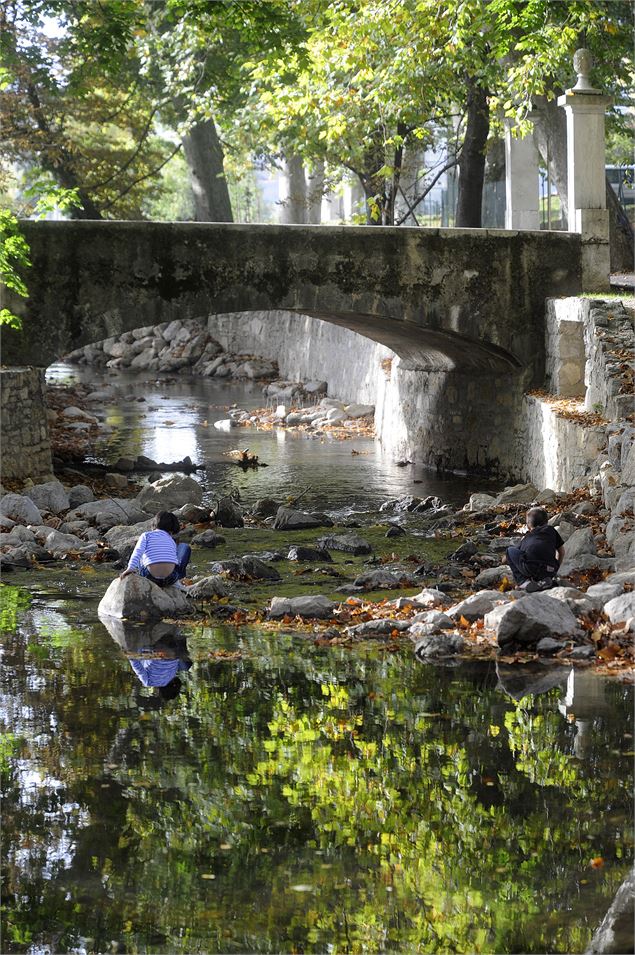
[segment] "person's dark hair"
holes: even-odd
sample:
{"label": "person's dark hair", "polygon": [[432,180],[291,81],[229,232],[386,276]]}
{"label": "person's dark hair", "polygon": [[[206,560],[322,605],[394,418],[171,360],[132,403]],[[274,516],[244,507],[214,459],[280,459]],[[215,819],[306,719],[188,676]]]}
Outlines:
{"label": "person's dark hair", "polygon": [[165,531],[172,534],[178,534],[180,527],[179,519],[171,512],[162,511],[157,514],[154,520],[154,526],[156,529]]}
{"label": "person's dark hair", "polygon": [[168,684],[157,688],[158,696],[163,700],[171,700],[177,697],[180,691],[182,683],[178,677],[174,677]]}
{"label": "person's dark hair", "polygon": [[537,527],[545,525],[548,523],[548,513],[542,508],[535,507],[528,510],[526,517],[526,521],[527,527],[531,530]]}

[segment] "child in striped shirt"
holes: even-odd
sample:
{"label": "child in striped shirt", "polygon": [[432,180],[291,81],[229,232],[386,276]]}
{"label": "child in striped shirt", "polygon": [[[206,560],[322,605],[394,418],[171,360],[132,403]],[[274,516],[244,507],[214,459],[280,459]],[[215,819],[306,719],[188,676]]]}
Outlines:
{"label": "child in striped shirt", "polygon": [[176,544],[176,540],[180,527],[178,518],[172,512],[159,512],[154,519],[154,530],[143,533],[138,540],[130,558],[127,567],[120,576],[121,580],[130,574],[137,573],[161,587],[173,585],[185,577],[187,565],[191,555],[190,545],[183,543]]}

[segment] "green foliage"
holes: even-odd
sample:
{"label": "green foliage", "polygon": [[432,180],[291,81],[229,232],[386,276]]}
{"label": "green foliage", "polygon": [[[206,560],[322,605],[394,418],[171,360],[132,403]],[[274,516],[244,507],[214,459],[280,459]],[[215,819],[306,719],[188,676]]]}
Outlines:
{"label": "green foliage", "polygon": [[[18,220],[12,213],[5,209],[0,209],[0,280],[5,287],[18,296],[27,297],[28,293],[27,287],[19,271],[28,268],[31,264],[29,256],[30,250],[28,243],[20,231]],[[0,326],[4,325],[18,330],[22,328],[22,319],[3,307],[0,311]]]}

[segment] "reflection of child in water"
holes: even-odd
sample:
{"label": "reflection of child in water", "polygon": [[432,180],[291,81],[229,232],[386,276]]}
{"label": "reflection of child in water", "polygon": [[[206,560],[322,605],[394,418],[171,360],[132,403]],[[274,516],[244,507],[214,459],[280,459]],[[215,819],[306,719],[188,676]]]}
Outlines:
{"label": "reflection of child in water", "polygon": [[176,635],[167,635],[155,644],[140,651],[138,657],[129,659],[130,665],[143,686],[156,688],[158,695],[165,700],[174,699],[178,694],[181,687],[181,682],[176,673],[189,670],[192,666],[192,662],[187,653],[185,641],[178,641]]}

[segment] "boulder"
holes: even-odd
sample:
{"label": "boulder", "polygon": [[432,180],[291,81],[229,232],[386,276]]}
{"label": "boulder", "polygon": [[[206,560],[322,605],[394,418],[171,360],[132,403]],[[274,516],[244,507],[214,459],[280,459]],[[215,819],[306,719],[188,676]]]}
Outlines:
{"label": "boulder", "polygon": [[608,616],[612,623],[625,622],[629,622],[629,630],[635,630],[635,591],[632,591],[613,598],[606,603],[604,607],[604,613]]}
{"label": "boulder", "polygon": [[612,558],[604,558],[598,557],[592,554],[585,554],[569,559],[565,550],[565,558],[558,571],[558,577],[561,578],[567,577],[571,574],[577,572],[596,568],[608,570],[613,570],[615,562]]}
{"label": "boulder", "polygon": [[328,551],[321,548],[314,548],[298,545],[300,546],[293,546],[288,550],[287,558],[289,561],[308,562],[332,562],[332,558]]}
{"label": "boulder", "polygon": [[435,633],[425,635],[415,644],[415,654],[418,659],[436,658],[440,657],[451,656],[462,652],[465,647],[465,640],[460,634],[453,632],[441,634]]}
{"label": "boulder", "polygon": [[582,527],[575,530],[567,540],[565,550],[565,557],[568,562],[582,555],[594,555],[598,552],[592,532],[589,527]]}
{"label": "boulder", "polygon": [[543,661],[533,661],[522,663],[505,664],[499,661],[496,665],[496,672],[499,679],[499,688],[516,700],[520,700],[529,695],[539,695],[549,691],[555,687],[565,688],[571,672],[570,666],[554,666]]}
{"label": "boulder", "polygon": [[345,406],[346,416],[351,419],[355,419],[369,415],[374,414],[374,405],[367,405],[354,403]]}
{"label": "boulder", "polygon": [[252,509],[252,515],[261,518],[275,516],[280,506],[278,501],[268,498],[257,499]]}
{"label": "boulder", "polygon": [[523,644],[536,644],[542,637],[576,637],[581,633],[576,618],[565,602],[553,599],[549,594],[538,593],[525,596],[501,608],[496,608],[485,616],[485,628],[495,632],[500,648],[513,641]]}
{"label": "boulder", "polygon": [[575,588],[571,587],[560,586],[549,589],[548,595],[554,599],[563,600],[576,616],[580,616],[588,613],[596,608],[596,603],[583,592]]}
{"label": "boulder", "polygon": [[227,528],[238,528],[244,526],[244,519],[241,507],[231,497],[227,496],[220,499],[212,513],[213,520],[220,526]]}
{"label": "boulder", "polygon": [[179,615],[189,612],[189,605],[184,592],[174,587],[161,588],[145,578],[132,574],[123,579],[118,577],[111,583],[99,604],[98,614],[122,619],[128,619],[141,622]]}
{"label": "boulder", "polygon": [[355,638],[375,636],[382,636],[387,637],[392,635],[396,630],[399,634],[409,629],[409,622],[405,621],[386,619],[377,619],[363,622],[363,623],[346,628],[346,633],[350,636]]}
{"label": "boulder", "polygon": [[195,581],[187,590],[188,597],[197,600],[206,600],[215,597],[224,597],[228,596],[230,592],[223,578],[217,575],[211,575]]}
{"label": "boulder", "polygon": [[117,524],[108,529],[103,536],[107,543],[112,547],[118,551],[125,547],[133,547],[140,535],[143,533],[154,529],[154,518],[151,518],[133,525]]}
{"label": "boulder", "polygon": [[11,530],[17,523],[5,515],[0,514],[0,532],[5,532]]}
{"label": "boulder", "polygon": [[551,637],[543,637],[536,645],[536,651],[543,656],[553,655],[566,647],[566,642],[561,640],[556,640]]}
{"label": "boulder", "polygon": [[55,480],[34,486],[25,491],[25,495],[32,500],[41,511],[47,511],[54,514],[58,514],[69,509],[71,505],[70,504],[69,496],[61,482]]}
{"label": "boulder", "polygon": [[30,528],[22,525],[14,525],[9,531],[0,534],[0,544],[4,546],[16,546],[21,543],[32,542],[37,539],[39,543],[43,543],[46,535],[51,530],[45,525],[36,525],[38,534],[34,533]]}
{"label": "boulder", "polygon": [[496,504],[496,498],[493,496],[486,493],[474,493],[470,495],[470,497],[465,509],[471,512],[475,512],[488,509]]}
{"label": "boulder", "polygon": [[293,598],[279,597],[272,598],[268,614],[271,619],[278,619],[288,616],[292,617],[299,616],[308,618],[327,619],[332,616],[337,604],[325,596],[321,595],[308,595]]}
{"label": "boulder", "polygon": [[43,521],[42,515],[39,509],[33,501],[28,497],[19,494],[9,493],[3,496],[0,500],[0,512],[14,521],[19,524],[26,525],[30,524],[37,525],[41,525]]}
{"label": "boulder", "polygon": [[174,512],[182,523],[190,523],[194,524],[208,521],[210,517],[210,511],[208,508],[193,504],[185,504]]}
{"label": "boulder", "polygon": [[596,608],[600,609],[609,601],[615,597],[619,596],[624,592],[624,588],[623,584],[617,583],[611,583],[605,581],[589,587],[586,592],[586,597],[592,600]]}
{"label": "boulder", "polygon": [[511,598],[508,593],[502,593],[496,590],[483,590],[468,597],[447,610],[447,614],[456,621],[463,617],[470,622],[477,620],[493,610],[496,605],[502,602],[507,603]]}
{"label": "boulder", "polygon": [[456,623],[446,614],[442,612],[434,610],[430,610],[417,614],[411,621],[411,626],[417,625],[421,624],[432,628],[431,632],[435,630],[453,629]]}
{"label": "boulder", "polygon": [[293,509],[288,507],[280,506],[277,511],[273,525],[274,530],[299,530],[315,528],[323,526],[320,520],[308,513]]}
{"label": "boulder", "polygon": [[530,483],[507,487],[495,498],[495,505],[514,503],[530,505],[536,499],[539,493],[538,489]]}
{"label": "boulder", "polygon": [[475,579],[474,583],[476,587],[487,588],[493,588],[507,580],[509,583],[513,583],[513,575],[510,567],[506,565],[501,565],[493,567],[487,568],[479,573]]}
{"label": "boulder", "polygon": [[386,538],[392,538],[406,535],[406,530],[401,526],[396,524],[392,524],[388,529],[385,535]]}
{"label": "boulder", "polygon": [[353,582],[353,588],[366,591],[392,589],[397,589],[403,586],[412,586],[412,579],[404,574],[397,574],[384,569],[379,569],[357,576]]}
{"label": "boulder", "polygon": [[201,484],[190,476],[172,475],[167,478],[163,478],[142,488],[136,499],[139,506],[148,513],[157,513],[161,511],[173,511],[187,503],[200,504],[202,500],[203,492]]}
{"label": "boulder", "polygon": [[349,553],[355,556],[365,555],[372,553],[372,547],[367,541],[355,534],[346,534],[344,535],[335,535],[319,538],[317,542],[318,546],[324,549]]}
{"label": "boulder", "polygon": [[452,601],[444,592],[435,588],[425,588],[417,594],[410,598],[405,598],[412,601],[413,606],[426,608],[447,607],[451,605]]}
{"label": "boulder", "polygon": [[117,525],[140,523],[148,520],[148,514],[138,506],[135,500],[120,498],[108,498],[108,499],[89,502],[80,506],[69,512],[66,516],[67,521],[86,520],[92,524],[100,527],[111,528]]}
{"label": "boulder", "polygon": [[214,548],[226,542],[226,539],[222,536],[217,534],[210,529],[208,529],[194,536],[191,541],[191,545],[209,548]]}
{"label": "boulder", "polygon": [[45,538],[44,545],[48,552],[55,557],[63,557],[70,553],[78,551],[85,545],[84,541],[74,535],[61,533],[56,530],[52,530]]}
{"label": "boulder", "polygon": [[123,474],[113,472],[109,472],[104,477],[104,481],[107,486],[118,490],[122,490],[126,488],[128,484],[128,478]]}
{"label": "boulder", "polygon": [[457,550],[452,553],[449,558],[451,561],[458,562],[465,562],[470,560],[478,551],[477,545],[473,542],[468,540],[459,546]]}
{"label": "boulder", "polygon": [[270,562],[265,562],[258,557],[254,555],[247,554],[242,557],[243,572],[244,576],[251,579],[264,580],[280,580],[281,576],[275,567],[271,566]]}
{"label": "boulder", "polygon": [[615,510],[615,514],[619,516],[628,513],[632,514],[635,509],[635,487],[625,489],[619,497]]}

